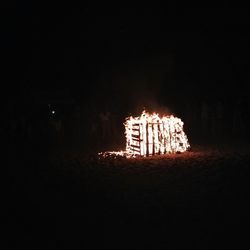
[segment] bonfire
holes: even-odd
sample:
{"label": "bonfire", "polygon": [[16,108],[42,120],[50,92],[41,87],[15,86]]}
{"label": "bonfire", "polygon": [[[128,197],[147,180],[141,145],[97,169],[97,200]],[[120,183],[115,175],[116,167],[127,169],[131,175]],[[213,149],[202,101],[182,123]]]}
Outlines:
{"label": "bonfire", "polygon": [[99,155],[106,157],[111,155],[116,156],[124,156],[128,158],[141,156],[146,157],[156,155],[168,154],[173,153],[180,153],[184,152],[188,150],[190,146],[186,135],[183,130],[183,123],[180,118],[175,117],[172,115],[165,115],[161,116],[155,112],[151,114],[145,111],[143,111],[141,115],[137,117],[127,117],[124,124],[125,128],[126,144],[126,149],[123,151],[112,151],[99,153]]}

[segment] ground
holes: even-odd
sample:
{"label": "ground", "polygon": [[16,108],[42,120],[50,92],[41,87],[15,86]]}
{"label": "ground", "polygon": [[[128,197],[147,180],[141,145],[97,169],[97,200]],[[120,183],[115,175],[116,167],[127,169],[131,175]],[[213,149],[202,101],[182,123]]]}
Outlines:
{"label": "ground", "polygon": [[[250,175],[250,151],[248,147],[240,145],[233,148],[226,145],[208,146],[195,145],[187,153],[138,159],[111,158],[107,159],[99,159],[95,153],[86,155],[82,149],[64,152],[55,152],[48,157],[30,157],[25,166],[14,167],[8,176],[9,189],[7,193],[8,215],[8,229],[10,233],[9,249],[18,249],[22,247],[34,249],[73,249],[80,244],[87,249],[96,249],[98,244],[103,249],[131,249],[135,248],[164,249],[176,247],[199,249],[224,248],[228,246],[239,249],[249,241]],[[17,165],[19,160],[15,159]]]}

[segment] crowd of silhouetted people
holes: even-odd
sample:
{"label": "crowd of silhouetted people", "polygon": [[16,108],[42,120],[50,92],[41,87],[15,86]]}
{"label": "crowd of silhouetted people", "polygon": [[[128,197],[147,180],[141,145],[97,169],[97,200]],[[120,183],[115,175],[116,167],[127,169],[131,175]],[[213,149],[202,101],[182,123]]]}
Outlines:
{"label": "crowd of silhouetted people", "polygon": [[111,147],[120,143],[121,143],[121,136],[124,136],[124,129],[123,125],[124,119],[123,114],[117,112],[110,107],[105,106],[103,107],[95,107],[91,106],[86,110],[84,107],[80,108],[80,106],[74,114],[73,114],[75,122],[71,125],[75,126],[76,124],[78,130],[75,135],[76,138],[80,134],[80,140],[86,140],[88,145],[93,148],[99,148],[101,149],[107,147]]}
{"label": "crowd of silhouetted people", "polygon": [[18,103],[13,102],[9,103],[10,107],[5,110],[5,118],[2,124],[3,137],[5,138],[6,145],[10,153],[17,152],[27,153],[31,153],[42,151],[44,152],[62,141],[64,134],[63,120],[62,117],[58,116],[55,111],[51,109],[46,105],[38,105],[26,110],[18,107]]}
{"label": "crowd of silhouetted people", "polygon": [[221,100],[211,101],[203,100],[197,103],[193,102],[186,103],[184,113],[184,119],[183,119],[185,123],[184,127],[187,132],[194,141],[201,142],[218,142],[243,141],[249,138],[249,132],[250,132],[248,124],[249,118],[249,103],[245,102],[240,99],[229,101],[225,101]]}
{"label": "crowd of silhouetted people", "polygon": [[[69,112],[65,114],[58,109],[53,109],[48,106],[44,105],[35,108],[30,112],[17,112],[13,109],[7,110],[5,119],[2,123],[3,134],[6,139],[7,145],[9,149],[16,148],[46,149],[54,147],[58,147],[72,143],[76,143],[89,149],[96,148],[100,149],[114,145],[118,145],[125,144],[124,126],[123,124],[128,113],[119,111],[106,105],[95,106],[77,105]],[[249,117],[249,104],[240,99],[227,102],[220,100],[213,101],[203,100],[197,102],[192,100],[185,103],[181,109],[180,117],[184,122],[184,129],[191,143],[194,142],[200,143],[228,141],[232,140],[243,141],[249,138],[250,130],[248,125]]]}
{"label": "crowd of silhouetted people", "polygon": [[101,148],[120,143],[121,136],[124,136],[123,121],[124,120],[123,115],[105,107],[91,107],[87,105],[76,105],[67,113],[61,111],[60,107],[52,107],[49,105],[37,105],[28,112],[24,112],[16,107],[16,103],[12,102],[10,108],[6,110],[6,116],[2,124],[2,130],[3,134],[6,139],[7,147],[10,151],[17,150],[23,150],[25,149],[34,151],[39,150],[43,152],[52,148],[76,144],[84,147],[90,150],[94,148]]}

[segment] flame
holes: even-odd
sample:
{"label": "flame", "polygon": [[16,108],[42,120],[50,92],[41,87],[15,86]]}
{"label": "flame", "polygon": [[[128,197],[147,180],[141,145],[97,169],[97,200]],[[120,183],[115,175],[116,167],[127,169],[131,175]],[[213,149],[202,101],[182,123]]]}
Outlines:
{"label": "flame", "polygon": [[151,114],[145,111],[143,111],[141,115],[137,117],[127,117],[124,124],[125,128],[126,144],[126,151],[98,153],[105,157],[109,155],[124,156],[128,158],[133,157],[141,156],[145,156],[160,155],[161,154],[185,152],[190,146],[186,135],[183,130],[183,123],[180,118],[174,117],[173,115],[167,116],[161,116],[156,113]]}

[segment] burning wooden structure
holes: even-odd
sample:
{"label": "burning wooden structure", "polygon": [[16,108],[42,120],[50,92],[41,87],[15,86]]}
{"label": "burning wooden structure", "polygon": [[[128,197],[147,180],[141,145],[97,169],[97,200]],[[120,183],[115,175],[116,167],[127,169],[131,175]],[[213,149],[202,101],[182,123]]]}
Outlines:
{"label": "burning wooden structure", "polygon": [[132,157],[141,156],[149,156],[165,154],[170,153],[178,153],[185,152],[190,146],[186,135],[183,130],[184,123],[178,118],[172,115],[168,116],[161,116],[156,113],[150,114],[144,111],[143,111],[141,115],[137,117],[127,117],[124,124],[125,128],[126,142],[126,150],[114,152],[116,151],[100,153],[98,154],[104,157],[111,156],[124,156],[128,158]]}
{"label": "burning wooden structure", "polygon": [[124,123],[125,127],[126,141],[126,153],[129,155],[133,155],[148,156],[160,154],[173,153],[182,152],[186,151],[189,147],[188,140],[183,130],[183,122],[179,118],[172,116],[164,116],[160,117],[157,113],[149,114],[144,111],[141,116],[137,117],[128,117]]}

